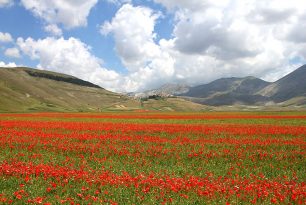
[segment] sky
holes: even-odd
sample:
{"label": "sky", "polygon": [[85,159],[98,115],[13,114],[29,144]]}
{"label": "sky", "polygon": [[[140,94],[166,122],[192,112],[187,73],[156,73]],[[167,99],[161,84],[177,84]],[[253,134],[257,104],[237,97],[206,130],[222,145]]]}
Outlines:
{"label": "sky", "polygon": [[300,0],[149,0],[0,0],[0,67],[6,67],[25,66],[68,74],[97,84],[104,88],[117,92],[137,92],[156,88],[168,83],[182,83],[192,85],[204,84],[223,77],[237,77],[254,76],[269,81],[274,81],[287,74],[306,63],[306,0]]}

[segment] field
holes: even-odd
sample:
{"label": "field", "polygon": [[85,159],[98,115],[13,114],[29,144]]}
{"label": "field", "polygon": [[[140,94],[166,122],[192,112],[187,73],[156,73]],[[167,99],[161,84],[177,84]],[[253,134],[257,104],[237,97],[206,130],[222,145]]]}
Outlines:
{"label": "field", "polygon": [[306,204],[306,162],[305,158],[306,144],[306,112],[239,112],[169,113],[126,112],[128,113],[72,114],[49,113],[27,114],[0,114],[0,204],[153,204]]}

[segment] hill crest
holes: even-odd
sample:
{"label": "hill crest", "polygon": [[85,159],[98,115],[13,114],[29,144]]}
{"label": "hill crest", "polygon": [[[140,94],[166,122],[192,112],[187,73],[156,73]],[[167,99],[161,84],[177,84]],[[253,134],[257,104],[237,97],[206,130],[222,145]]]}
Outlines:
{"label": "hill crest", "polygon": [[152,95],[177,96],[202,104],[212,106],[235,105],[258,105],[263,106],[273,104],[277,104],[284,103],[282,104],[302,105],[306,103],[306,65],[304,65],[275,82],[268,82],[258,78],[251,76],[240,78],[236,77],[222,78],[213,81],[209,83],[196,86],[191,86],[185,85],[185,89],[181,89],[182,92],[176,93],[172,91],[179,88],[178,86],[170,92],[163,92],[166,85],[154,90],[144,92],[145,96],[140,93],[133,96],[140,97]]}
{"label": "hill crest", "polygon": [[145,102],[120,94],[109,91],[94,84],[68,75],[54,72],[23,67],[16,68],[0,68],[0,112],[43,112],[47,111],[66,112],[88,112],[115,111],[148,110],[171,111],[197,111],[202,110],[205,106],[182,99],[176,98],[167,98],[160,100],[149,100]]}

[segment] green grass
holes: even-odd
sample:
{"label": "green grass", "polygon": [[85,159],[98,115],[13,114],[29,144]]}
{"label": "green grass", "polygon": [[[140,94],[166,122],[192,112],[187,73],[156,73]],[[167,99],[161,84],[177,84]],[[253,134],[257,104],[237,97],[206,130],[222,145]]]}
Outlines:
{"label": "green grass", "polygon": [[[260,191],[267,190],[267,196],[258,198],[256,204],[272,204],[271,200],[276,197],[280,204],[297,204],[305,199],[301,190],[306,179],[304,172],[306,163],[305,156],[305,133],[291,134],[282,134],[276,130],[276,134],[270,135],[256,134],[246,135],[226,133],[220,134],[206,134],[192,132],[177,133],[166,129],[160,132],[153,132],[147,130],[123,132],[115,126],[120,123],[133,124],[140,126],[155,124],[198,125],[232,125],[251,126],[265,124],[272,127],[285,125],[293,128],[297,126],[305,127],[305,118],[285,119],[241,119],[183,120],[179,117],[189,114],[200,115],[200,113],[164,113],[163,115],[176,115],[178,119],[119,119],[122,115],[140,116],[157,115],[159,113],[103,113],[103,115],[116,115],[118,119],[109,119],[66,117],[24,117],[20,116],[0,117],[0,202],[18,204],[32,203],[37,204],[42,203],[63,204],[110,204],[114,203],[125,204],[206,204],[249,204]],[[84,130],[56,128],[52,128],[47,125],[42,129],[35,129],[35,122],[47,122],[53,123],[73,122],[113,122],[115,127],[109,131],[103,130]],[[298,112],[276,113],[201,113],[214,116],[225,115],[236,115],[240,116],[249,115],[272,115],[277,116],[306,115]],[[207,185],[201,188],[196,187],[189,189],[179,183],[183,184],[191,178],[202,178]],[[173,180],[181,190],[173,190],[169,185]],[[8,123],[13,120],[20,122],[11,127],[4,123]],[[33,123],[27,127],[21,126],[25,120]],[[298,197],[295,201],[290,195],[296,192]],[[208,195],[200,195],[200,191],[208,190]],[[244,191],[245,186],[254,187],[249,191]],[[282,202],[278,192],[285,197]],[[260,145],[259,142],[274,142]],[[166,179],[171,181],[161,186]],[[159,184],[154,180],[163,180]],[[130,182],[137,178],[137,183]],[[221,139],[225,143],[218,143]],[[223,186],[225,191],[220,191]]]}

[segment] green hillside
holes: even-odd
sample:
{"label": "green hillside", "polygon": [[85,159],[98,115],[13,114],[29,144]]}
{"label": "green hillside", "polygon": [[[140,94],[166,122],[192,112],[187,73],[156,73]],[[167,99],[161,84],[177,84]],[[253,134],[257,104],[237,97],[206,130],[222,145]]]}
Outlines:
{"label": "green hillside", "polygon": [[120,111],[138,110],[140,109],[160,111],[197,111],[202,110],[204,106],[182,99],[167,99],[151,100],[146,102],[142,102],[122,94],[114,93],[89,82],[67,75],[48,71],[44,71],[30,68],[20,67],[16,68],[0,68],[0,112],[46,112],[50,111],[55,112],[83,112]]}
{"label": "green hillside", "polygon": [[71,76],[47,71],[43,71],[27,68],[0,68],[0,112],[11,112],[44,111],[64,111],[68,112],[85,111],[104,111],[110,109],[116,109],[118,106],[122,109],[138,109],[139,103],[123,95],[111,92],[106,90],[86,81],[81,80]]}

